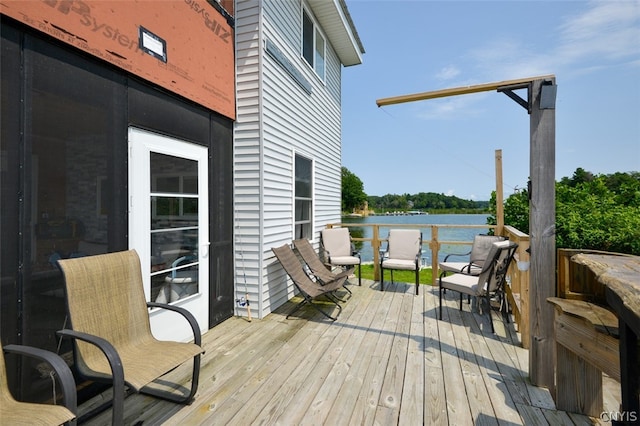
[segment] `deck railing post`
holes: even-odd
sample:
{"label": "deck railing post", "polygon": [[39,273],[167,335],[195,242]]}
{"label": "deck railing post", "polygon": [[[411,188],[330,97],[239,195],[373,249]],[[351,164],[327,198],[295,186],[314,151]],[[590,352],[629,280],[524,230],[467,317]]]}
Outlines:
{"label": "deck railing post", "polygon": [[429,246],[431,251],[432,261],[432,285],[437,285],[436,279],[438,275],[438,263],[439,250],[441,245],[438,240],[438,226],[432,225],[431,228],[431,235],[432,237]]}
{"label": "deck railing post", "polygon": [[372,241],[371,241],[373,253],[374,280],[379,280],[380,278],[379,262],[380,262],[379,256],[380,246],[381,245],[379,237],[379,225],[373,225],[372,228]]}

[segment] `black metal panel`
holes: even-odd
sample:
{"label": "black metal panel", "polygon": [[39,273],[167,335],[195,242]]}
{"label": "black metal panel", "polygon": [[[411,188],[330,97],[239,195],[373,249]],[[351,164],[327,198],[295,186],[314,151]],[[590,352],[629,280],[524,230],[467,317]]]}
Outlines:
{"label": "black metal panel", "polygon": [[21,133],[20,129],[21,93],[20,74],[21,62],[21,34],[3,19],[0,22],[1,37],[0,42],[1,55],[0,60],[0,92],[1,96],[0,113],[1,120],[0,133],[0,148],[2,165],[0,169],[0,206],[0,271],[0,334],[2,338],[2,344],[17,343],[18,333],[18,321],[17,302],[18,298],[19,244],[17,229],[19,229],[19,202],[21,198],[20,181],[20,149]]}
{"label": "black metal panel", "polygon": [[210,216],[211,252],[210,290],[211,298],[209,310],[209,326],[212,327],[233,315],[234,305],[234,279],[233,240],[234,232],[233,191],[233,121],[219,115],[213,114],[211,120],[211,127],[212,143],[210,153]]}
{"label": "black metal panel", "polygon": [[129,83],[129,123],[134,126],[175,137],[180,139],[207,146],[210,146],[210,119],[208,110],[182,100],[177,97],[131,79]]}

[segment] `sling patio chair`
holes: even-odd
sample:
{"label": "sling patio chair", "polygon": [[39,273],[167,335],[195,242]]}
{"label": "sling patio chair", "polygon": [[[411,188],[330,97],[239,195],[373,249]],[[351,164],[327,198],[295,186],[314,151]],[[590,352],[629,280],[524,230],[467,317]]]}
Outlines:
{"label": "sling patio chair", "polygon": [[493,242],[479,275],[475,276],[461,273],[439,277],[439,316],[442,320],[442,297],[444,289],[449,289],[460,293],[460,310],[462,310],[462,294],[476,297],[478,307],[483,297],[486,302],[484,308],[489,316],[492,334],[494,330],[493,322],[491,316],[491,298],[496,297],[500,304],[500,310],[508,322],[508,308],[505,293],[505,283],[507,270],[519,245],[508,240]]}
{"label": "sling patio chair", "polygon": [[326,228],[321,231],[320,236],[320,245],[326,261],[329,265],[346,269],[358,265],[358,285],[361,286],[361,259],[360,255],[356,250],[351,238],[350,233],[348,228]]}
{"label": "sling patio chair", "polygon": [[420,262],[422,247],[422,234],[420,230],[416,229],[391,229],[389,232],[386,251],[381,252],[380,259],[381,290],[384,290],[384,270],[387,269],[391,271],[391,280],[393,284],[393,270],[411,270],[415,271],[416,296],[419,294],[419,280]]}
{"label": "sling patio chair", "polygon": [[[443,262],[439,263],[440,274],[446,274],[447,272],[460,273],[471,275],[479,275],[485,260],[489,253],[494,242],[502,241],[506,238],[500,236],[481,234],[477,234],[474,238],[470,252],[463,253],[451,253],[445,256]],[[458,261],[448,260],[452,257],[468,257],[468,261]]]}
{"label": "sling patio chair", "polygon": [[[325,316],[334,321],[336,320],[342,309],[337,298],[334,294],[336,290],[343,287],[346,277],[344,276],[336,280],[325,283],[325,286],[313,281],[307,274],[301,262],[295,253],[289,245],[286,244],[280,247],[271,249],[298,290],[303,299],[287,316],[287,319],[304,305],[309,304]],[[328,300],[336,305],[338,309],[338,314],[334,317],[320,308],[320,307],[312,301],[323,296]]]}
{"label": "sling patio chair", "polygon": [[[133,391],[188,405],[192,402],[198,386],[201,355],[204,351],[201,346],[201,334],[198,324],[192,314],[185,309],[175,306],[145,301],[140,260],[135,250],[71,259],[60,260],[59,264],[64,276],[70,328],[61,330],[57,334],[74,339],[74,358],[76,367],[80,375],[92,381],[111,383],[113,387],[113,399],[99,409],[113,405],[112,424],[123,424],[124,397]],[[189,343],[157,340],[151,332],[148,308],[168,309],[183,316],[193,331],[194,343]],[[193,369],[190,392],[181,385],[178,392],[149,387],[152,382],[193,358]]]}
{"label": "sling patio chair", "polygon": [[302,238],[293,241],[294,248],[309,268],[311,272],[322,285],[332,282],[343,277],[347,278],[344,283],[343,288],[352,294],[351,290],[346,286],[348,278],[352,275],[355,269],[354,267],[344,270],[338,273],[334,273],[328,269],[327,265],[323,263],[311,244],[306,238]]}
{"label": "sling patio chair", "polygon": [[[29,346],[17,345],[5,345],[0,352],[0,424],[13,426],[18,425],[59,425],[63,424],[76,425],[77,404],[76,387],[74,379],[70,369],[63,359],[53,352]],[[10,353],[37,359],[49,365],[60,386],[64,405],[43,404],[18,401],[13,398],[8,385],[4,353]]]}

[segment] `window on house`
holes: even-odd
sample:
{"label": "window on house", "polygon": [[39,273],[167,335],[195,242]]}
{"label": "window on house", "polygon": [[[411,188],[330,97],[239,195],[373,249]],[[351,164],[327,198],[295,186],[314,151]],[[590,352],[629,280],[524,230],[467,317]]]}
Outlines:
{"label": "window on house", "polygon": [[302,19],[303,23],[303,31],[302,52],[303,56],[308,63],[315,71],[320,78],[324,81],[325,73],[325,40],[318,28],[307,12],[303,8],[303,15]]}
{"label": "window on house", "polygon": [[312,239],[312,161],[296,154],[295,161],[295,207],[294,216],[295,224],[294,233],[296,239],[303,238]]}

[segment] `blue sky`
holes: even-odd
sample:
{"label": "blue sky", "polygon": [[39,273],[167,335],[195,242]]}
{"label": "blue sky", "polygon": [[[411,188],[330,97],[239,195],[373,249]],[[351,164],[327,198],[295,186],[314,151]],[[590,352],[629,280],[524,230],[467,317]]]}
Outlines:
{"label": "blue sky", "polygon": [[367,195],[377,195],[428,192],[442,193],[466,199],[488,200],[495,187],[495,150],[502,149],[504,190],[505,197],[526,185],[529,174],[529,116],[524,108],[503,94],[496,91],[380,107],[376,106],[376,99],[456,87],[551,74],[555,75],[558,88],[556,103],[556,180],[569,176],[579,167],[597,174],[640,171],[640,1],[512,1],[346,0],[349,10],[366,51],[361,65],[344,68],[342,76],[343,91],[342,164],[361,179]]}

